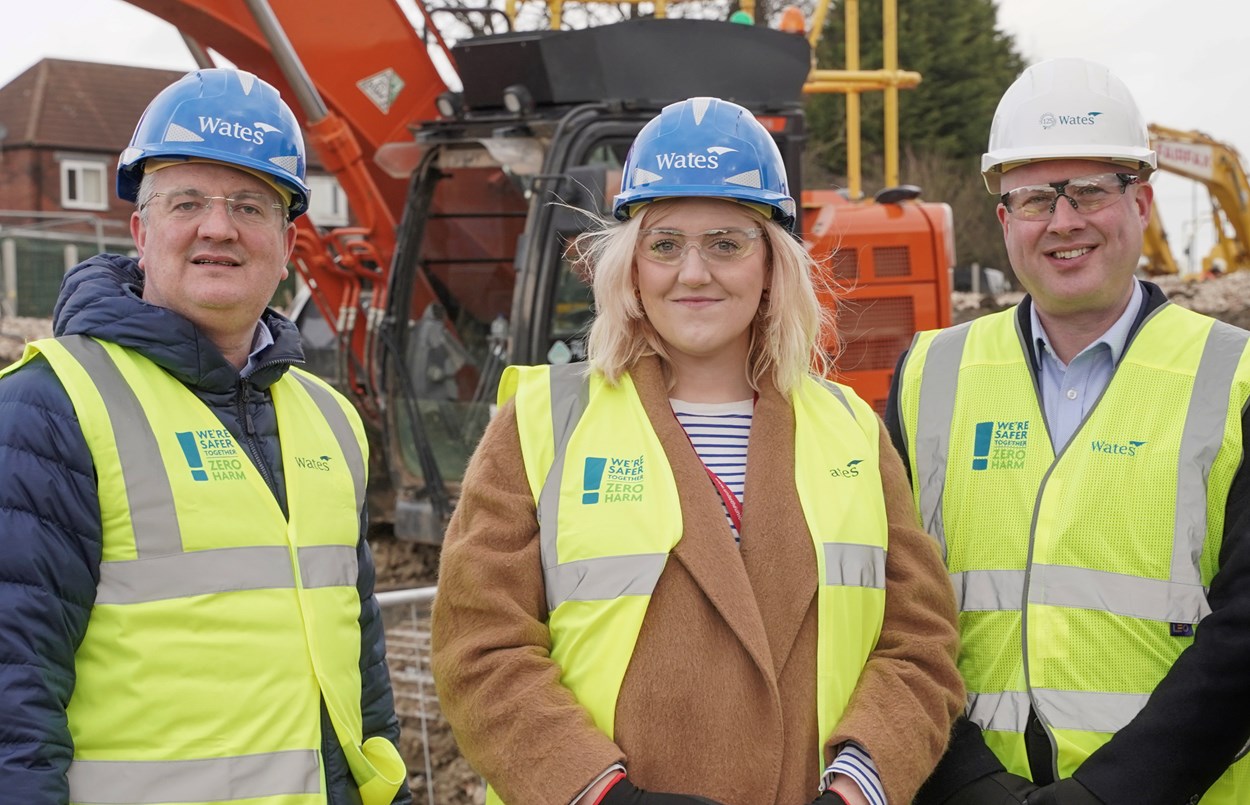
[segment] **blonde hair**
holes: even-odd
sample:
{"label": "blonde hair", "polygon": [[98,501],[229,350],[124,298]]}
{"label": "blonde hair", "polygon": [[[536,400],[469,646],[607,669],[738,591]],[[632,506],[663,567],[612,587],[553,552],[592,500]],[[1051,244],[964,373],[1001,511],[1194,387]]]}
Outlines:
{"label": "blonde hair", "polygon": [[[747,377],[756,392],[769,381],[784,395],[792,391],[806,374],[824,375],[830,371],[837,343],[832,306],[838,300],[822,269],[803,245],[778,224],[752,210],[765,232],[771,278],[750,331]],[[647,318],[635,288],[634,265],[636,243],[649,209],[623,223],[597,218],[598,226],[578,237],[570,247],[570,255],[590,278],[597,310],[586,345],[589,364],[613,384],[644,356],[658,355],[667,373],[671,366],[664,341]],[[648,206],[659,209],[673,201],[661,201]],[[822,305],[817,293],[826,298],[829,306]]]}

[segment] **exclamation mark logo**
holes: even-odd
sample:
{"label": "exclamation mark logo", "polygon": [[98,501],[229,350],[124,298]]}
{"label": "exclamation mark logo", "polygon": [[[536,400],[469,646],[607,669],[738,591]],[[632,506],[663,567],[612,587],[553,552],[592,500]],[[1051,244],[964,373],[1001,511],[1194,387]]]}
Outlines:
{"label": "exclamation mark logo", "polygon": [[599,502],[599,491],[607,461],[606,458],[592,457],[586,457],[584,467],[584,491],[582,499],[583,504],[594,504]]}
{"label": "exclamation mark logo", "polygon": [[972,470],[986,470],[988,466],[988,459],[994,422],[992,420],[975,424],[974,458],[972,464]]}
{"label": "exclamation mark logo", "polygon": [[193,432],[176,432],[175,434],[178,440],[190,467],[193,479],[197,481],[208,481],[208,475],[203,468],[203,462],[198,450]]}

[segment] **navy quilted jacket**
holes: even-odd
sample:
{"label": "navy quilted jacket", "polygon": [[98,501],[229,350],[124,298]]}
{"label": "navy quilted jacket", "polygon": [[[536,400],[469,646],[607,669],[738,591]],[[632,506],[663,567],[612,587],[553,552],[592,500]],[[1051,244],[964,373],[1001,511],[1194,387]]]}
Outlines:
{"label": "navy quilted jacket", "polygon": [[[63,805],[69,799],[65,772],[74,754],[65,709],[74,689],[75,653],[85,634],[98,583],[102,535],[93,462],[68,396],[47,363],[40,358],[0,380],[0,801],[37,805]],[[248,453],[272,481],[274,495],[286,511],[285,491],[274,410],[267,390],[291,365],[303,362],[298,333],[292,322],[269,310],[262,319],[275,339],[245,379],[189,321],[166,309],[144,303],[140,298],[143,276],[133,258],[105,254],[91,258],[66,276],[54,314],[55,335],[86,334],[137,350],[179,379],[213,410],[240,443],[256,445]],[[380,610],[373,594],[374,570],[362,520],[358,546],[364,736],[382,735],[397,743],[399,730],[387,668]],[[359,797],[323,706],[323,747],[330,805],[357,805]],[[256,435],[249,440],[242,425],[249,417]],[[406,785],[394,801],[411,802]]]}

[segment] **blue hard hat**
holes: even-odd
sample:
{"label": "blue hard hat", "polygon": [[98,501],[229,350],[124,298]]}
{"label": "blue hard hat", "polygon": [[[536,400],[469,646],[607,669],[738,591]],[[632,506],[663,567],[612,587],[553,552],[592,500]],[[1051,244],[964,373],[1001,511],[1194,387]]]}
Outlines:
{"label": "blue hard hat", "polygon": [[682,197],[721,198],[764,205],[772,211],[772,219],[793,232],[797,207],[789,192],[784,162],[774,139],[746,108],[718,98],[700,97],[671,104],[644,126],[633,142],[623,169],[621,191],[615,198],[613,212],[618,220],[630,219],[634,205],[663,198]]}
{"label": "blue hard hat", "polygon": [[265,175],[292,193],[288,213],[292,221],[307,210],[309,190],[305,182],[306,159],[304,143],[297,119],[274,86],[243,70],[217,68],[193,71],[161,91],[148,106],[139,121],[128,147],[120,154],[116,189],[120,198],[135,202],[147,159],[205,159],[236,166]]}

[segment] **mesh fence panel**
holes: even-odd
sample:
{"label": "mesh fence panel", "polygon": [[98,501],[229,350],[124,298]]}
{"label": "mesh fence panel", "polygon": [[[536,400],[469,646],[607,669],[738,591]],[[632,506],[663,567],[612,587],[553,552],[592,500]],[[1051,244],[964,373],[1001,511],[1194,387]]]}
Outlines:
{"label": "mesh fence panel", "polygon": [[388,665],[395,696],[395,706],[401,722],[400,748],[409,769],[409,783],[414,803],[430,805],[481,805],[485,799],[485,786],[459,754],[449,727],[440,710],[432,676],[430,658],[430,610],[436,588],[432,586],[376,594],[382,609],[386,633]]}

